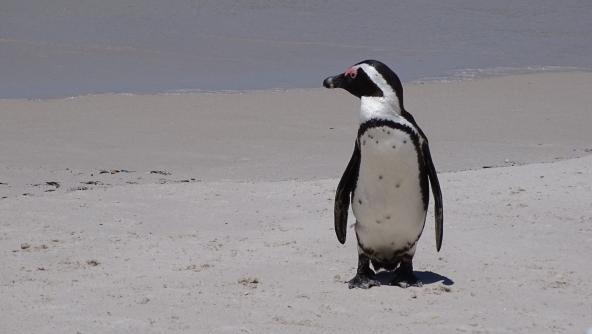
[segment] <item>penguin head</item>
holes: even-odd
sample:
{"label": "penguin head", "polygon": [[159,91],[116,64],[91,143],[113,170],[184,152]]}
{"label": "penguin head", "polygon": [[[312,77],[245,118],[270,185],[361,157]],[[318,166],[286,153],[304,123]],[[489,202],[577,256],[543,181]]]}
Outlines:
{"label": "penguin head", "polygon": [[327,88],[342,88],[358,98],[380,98],[388,101],[397,102],[399,109],[403,111],[403,90],[401,82],[397,75],[387,66],[381,62],[376,60],[365,60],[350,67],[343,73],[326,78],[323,82],[323,86]]}

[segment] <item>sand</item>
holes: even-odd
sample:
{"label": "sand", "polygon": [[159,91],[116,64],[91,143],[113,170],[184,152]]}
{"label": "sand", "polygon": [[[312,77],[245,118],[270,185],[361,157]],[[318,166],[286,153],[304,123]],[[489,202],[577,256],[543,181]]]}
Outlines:
{"label": "sand", "polygon": [[263,91],[238,94],[104,95],[52,100],[0,100],[0,296],[0,333],[151,333],[174,332],[207,333],[349,333],[370,332],[459,333],[582,333],[592,326],[592,265],[592,177],[592,133],[587,129],[592,122],[592,73],[571,72],[522,75],[457,82],[406,85],[406,105],[428,134],[444,192],[445,232],[442,252],[436,253],[431,215],[415,256],[415,271],[425,284],[420,288],[379,287],[368,290],[349,290],[343,282],[353,276],[356,264],[356,243],[350,229],[346,246],[338,244],[331,224],[334,189],[351,152],[357,119],[357,101],[344,93],[322,90]]}

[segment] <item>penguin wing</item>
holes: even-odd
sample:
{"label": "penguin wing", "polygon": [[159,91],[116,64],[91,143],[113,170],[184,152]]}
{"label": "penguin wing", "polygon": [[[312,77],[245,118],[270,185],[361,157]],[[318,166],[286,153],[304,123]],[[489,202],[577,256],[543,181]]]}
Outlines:
{"label": "penguin wing", "polygon": [[334,226],[338,241],[342,244],[344,244],[346,240],[346,235],[348,212],[351,199],[351,194],[354,190],[358,175],[360,163],[360,151],[357,140],[356,142],[353,153],[347,166],[341,178],[336,191],[334,210]]}
{"label": "penguin wing", "polygon": [[442,195],[439,182],[437,177],[437,173],[434,165],[432,160],[427,139],[422,143],[422,151],[424,158],[435,203],[435,222],[436,242],[437,252],[441,248],[443,236],[443,210]]}

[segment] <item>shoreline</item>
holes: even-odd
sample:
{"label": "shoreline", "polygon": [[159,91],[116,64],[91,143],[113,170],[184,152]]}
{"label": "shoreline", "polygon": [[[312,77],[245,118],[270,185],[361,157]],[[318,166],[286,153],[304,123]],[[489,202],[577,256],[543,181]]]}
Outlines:
{"label": "shoreline", "polygon": [[[447,71],[442,75],[428,76],[406,81],[402,81],[404,87],[414,85],[456,83],[467,81],[482,80],[497,78],[527,75],[534,75],[548,73],[592,73],[592,68],[572,66],[540,65],[542,66],[514,67],[472,68],[454,69]],[[225,89],[216,90],[184,88],[147,92],[135,91],[111,92],[87,93],[79,95],[73,95],[49,97],[0,97],[0,101],[21,101],[44,102],[56,100],[64,100],[94,97],[119,96],[133,96],[137,97],[148,96],[167,96],[169,95],[178,96],[198,94],[223,94],[234,95],[264,93],[271,93],[304,92],[322,89],[320,84],[319,87],[294,87],[288,88],[274,87],[259,89]]]}

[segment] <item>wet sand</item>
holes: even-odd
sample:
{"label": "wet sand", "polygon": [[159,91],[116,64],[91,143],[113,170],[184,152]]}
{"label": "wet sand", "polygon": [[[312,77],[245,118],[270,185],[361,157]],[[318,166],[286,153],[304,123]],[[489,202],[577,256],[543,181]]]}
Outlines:
{"label": "wet sand", "polygon": [[[73,187],[94,185],[79,183],[96,181],[107,184],[170,182],[194,179],[204,181],[228,180],[243,181],[334,178],[340,175],[350,156],[357,128],[359,101],[345,92],[317,89],[311,90],[267,91],[227,94],[127,95],[102,95],[50,100],[0,100],[0,151],[3,157],[0,173],[9,186],[0,190],[1,196],[19,196],[25,193],[38,194],[47,190],[45,182],[58,182],[64,185],[57,191],[66,191]],[[592,132],[587,130],[592,118],[591,72],[533,74],[454,82],[405,85],[405,105],[428,135],[438,171],[443,172],[539,162],[547,162],[586,155],[592,148]]]}

